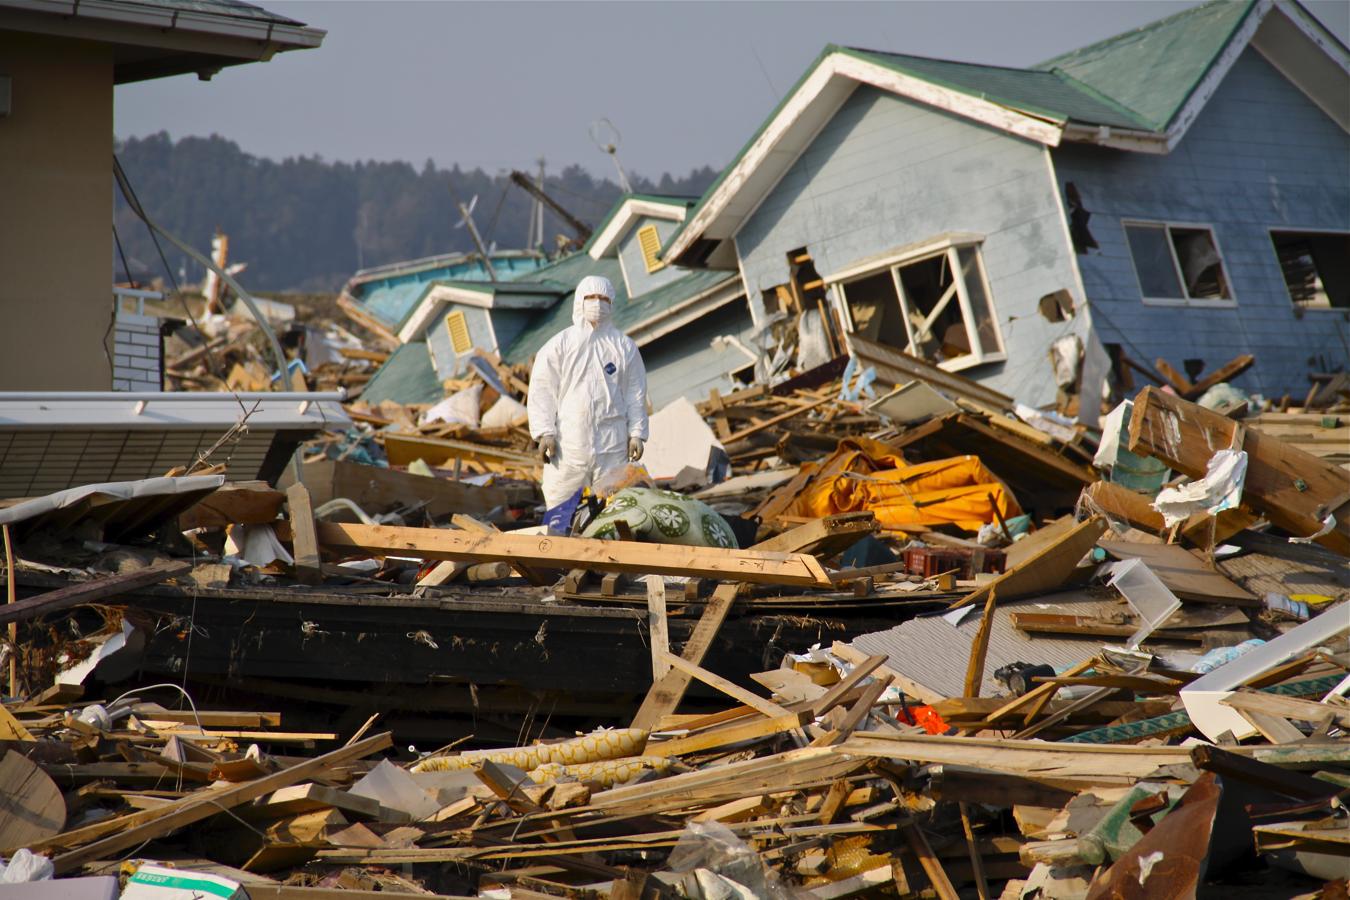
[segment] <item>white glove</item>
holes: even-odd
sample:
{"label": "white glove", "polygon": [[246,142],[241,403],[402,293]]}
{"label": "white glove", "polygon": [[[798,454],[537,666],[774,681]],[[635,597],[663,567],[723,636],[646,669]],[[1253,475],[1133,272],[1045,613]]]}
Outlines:
{"label": "white glove", "polygon": [[545,462],[549,462],[555,459],[558,453],[558,442],[556,437],[552,435],[544,435],[538,440],[540,458]]}
{"label": "white glove", "polygon": [[640,459],[644,450],[644,444],[642,440],[631,436],[628,442],[628,457],[630,461],[636,461]]}

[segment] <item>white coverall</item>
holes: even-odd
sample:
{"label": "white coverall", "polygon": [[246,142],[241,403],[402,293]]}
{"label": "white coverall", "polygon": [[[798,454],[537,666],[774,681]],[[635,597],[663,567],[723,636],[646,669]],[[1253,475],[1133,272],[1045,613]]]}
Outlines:
{"label": "white coverall", "polygon": [[558,456],[544,465],[543,494],[549,510],[568,500],[579,488],[592,483],[602,471],[626,464],[630,437],[645,441],[648,435],[646,370],[635,342],[613,326],[608,314],[611,303],[600,303],[606,316],[592,326],[584,317],[583,297],[600,293],[613,299],[614,289],[606,277],[588,276],[576,287],[573,304],[572,325],[551,338],[537,353],[532,371],[527,402],[530,434],[537,441],[550,435],[558,438]]}

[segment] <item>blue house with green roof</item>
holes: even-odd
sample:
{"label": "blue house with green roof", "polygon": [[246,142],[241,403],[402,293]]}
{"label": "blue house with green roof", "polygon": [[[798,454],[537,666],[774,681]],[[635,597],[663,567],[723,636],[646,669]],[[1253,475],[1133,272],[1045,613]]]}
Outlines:
{"label": "blue house with green roof", "polygon": [[659,249],[677,230],[694,199],[629,193],[618,202],[581,251],[504,282],[442,278],[427,282],[405,315],[395,336],[405,345],[396,353],[400,366],[411,365],[406,357],[425,354],[421,367],[429,367],[441,382],[463,374],[468,358],[477,352],[496,353],[507,363],[527,363],[552,335],[571,325],[573,291],[583,276],[605,275],[615,285],[614,324],[638,343],[648,372],[649,396],[655,409],[683,394],[701,400],[711,387],[730,387],[734,376],[752,369],[759,354],[751,346],[754,321],[736,273],[668,266],[659,259]]}
{"label": "blue house with green roof", "polygon": [[[1049,405],[1063,386],[1091,398],[1123,379],[1126,359],[1149,368],[1157,358],[1209,372],[1241,353],[1254,354],[1257,363],[1236,383],[1269,396],[1306,392],[1308,369],[1345,367],[1350,351],[1350,52],[1297,2],[1217,0],[1030,68],[1004,68],[829,45],[665,242],[659,257],[674,266],[738,274],[755,320],[815,296],[833,328],[927,358],[1033,405]],[[1048,355],[1053,351],[1070,364],[1059,382]],[[1082,403],[1080,419],[1094,421],[1096,403]]]}

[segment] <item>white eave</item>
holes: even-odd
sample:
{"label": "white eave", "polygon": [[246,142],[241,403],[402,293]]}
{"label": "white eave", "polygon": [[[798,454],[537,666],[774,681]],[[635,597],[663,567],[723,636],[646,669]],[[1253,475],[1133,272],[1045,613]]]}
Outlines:
{"label": "white eave", "polygon": [[454,304],[485,309],[549,309],[558,301],[557,296],[541,293],[512,293],[509,282],[496,285],[490,290],[478,290],[450,285],[433,283],[425,292],[412,313],[398,332],[398,338],[405,343],[417,340],[430,324],[441,309],[450,304]]}
{"label": "white eave", "polygon": [[587,251],[590,257],[597,260],[615,254],[619,243],[633,226],[643,217],[683,222],[688,209],[687,203],[683,201],[662,202],[645,198],[630,198],[625,201],[592,241]]}
{"label": "white eave", "polygon": [[843,52],[834,52],[822,59],[743,154],[666,249],[664,258],[676,262],[700,238],[724,240],[733,236],[851,94],[858,84],[866,84],[1051,147],[1059,145],[1064,125],[913,77]]}

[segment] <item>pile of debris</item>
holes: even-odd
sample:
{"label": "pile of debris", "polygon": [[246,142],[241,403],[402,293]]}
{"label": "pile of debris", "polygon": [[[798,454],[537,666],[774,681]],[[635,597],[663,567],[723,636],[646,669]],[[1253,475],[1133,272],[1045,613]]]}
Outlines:
{"label": "pile of debris", "polygon": [[[0,500],[5,552],[8,691],[0,715],[0,854],[8,863],[0,884],[56,876],[64,895],[151,897],[179,891],[275,898],[392,896],[759,897],[931,896],[1078,897],[1192,895],[1203,885],[1329,898],[1344,890],[1350,672],[1350,519],[1339,387],[1317,409],[1190,402],[1200,385],[1144,388],[1093,430],[856,335],[852,354],[779,383],[676,402],[654,414],[644,465],[593,491],[573,520],[546,520],[536,481],[541,470],[523,423],[529,372],[478,353],[439,404],[349,401],[297,434],[281,406],[266,426],[290,438],[241,456],[247,421],[168,475]],[[263,391],[278,382],[242,329],[215,347]],[[291,375],[331,374],[355,395],[365,350]]]}

